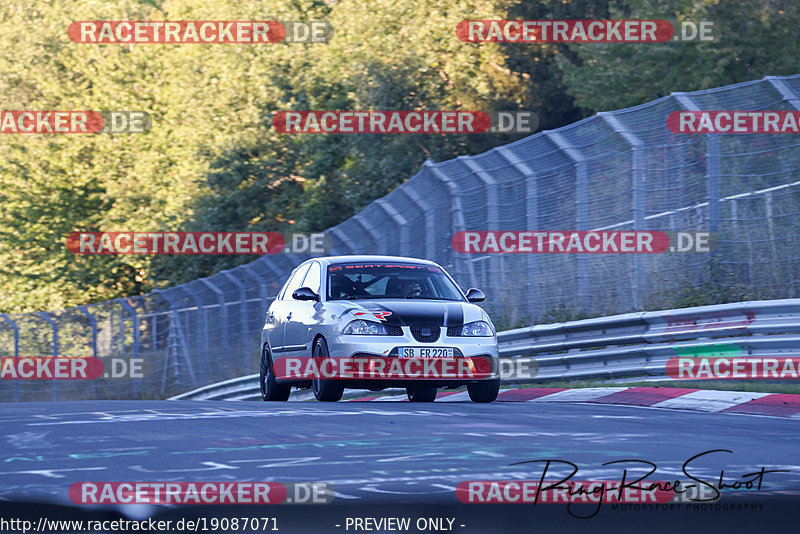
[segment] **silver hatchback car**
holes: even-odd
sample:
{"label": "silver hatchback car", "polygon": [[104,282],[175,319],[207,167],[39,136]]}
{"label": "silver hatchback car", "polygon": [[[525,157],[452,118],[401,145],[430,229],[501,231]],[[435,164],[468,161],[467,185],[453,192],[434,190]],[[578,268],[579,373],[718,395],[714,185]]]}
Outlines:
{"label": "silver hatchback car", "polygon": [[260,384],[263,400],[286,401],[293,387],[312,388],[316,398],[322,401],[339,401],[345,388],[379,391],[388,387],[404,387],[411,402],[433,402],[439,388],[454,388],[466,385],[471,399],[476,402],[493,402],[499,391],[499,355],[495,328],[485,310],[472,303],[484,300],[484,294],[476,288],[463,292],[443,268],[431,261],[391,256],[339,256],[310,259],[295,269],[268,310],[261,336]]}

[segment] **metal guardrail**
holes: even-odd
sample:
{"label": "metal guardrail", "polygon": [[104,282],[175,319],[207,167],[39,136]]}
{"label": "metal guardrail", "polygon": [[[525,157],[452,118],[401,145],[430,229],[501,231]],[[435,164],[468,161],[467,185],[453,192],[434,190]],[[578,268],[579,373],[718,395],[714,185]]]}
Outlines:
{"label": "metal guardrail", "polygon": [[[641,376],[665,376],[667,360],[685,351],[713,350],[721,345],[738,348],[742,355],[755,356],[778,355],[800,355],[800,298],[768,301],[754,301],[661,311],[632,313],[599,318],[527,327],[499,332],[498,341],[501,358],[530,358],[539,366],[535,381],[567,379],[623,378]],[[251,400],[260,398],[258,373],[206,386],[171,398],[171,400]],[[532,379],[503,379],[504,383],[529,383]]]}

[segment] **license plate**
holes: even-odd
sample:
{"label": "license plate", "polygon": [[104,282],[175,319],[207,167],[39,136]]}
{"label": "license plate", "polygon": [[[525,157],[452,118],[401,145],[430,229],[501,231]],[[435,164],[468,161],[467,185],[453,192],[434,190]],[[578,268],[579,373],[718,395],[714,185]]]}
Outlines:
{"label": "license plate", "polygon": [[399,357],[414,357],[447,358],[454,358],[454,348],[434,347],[399,347]]}

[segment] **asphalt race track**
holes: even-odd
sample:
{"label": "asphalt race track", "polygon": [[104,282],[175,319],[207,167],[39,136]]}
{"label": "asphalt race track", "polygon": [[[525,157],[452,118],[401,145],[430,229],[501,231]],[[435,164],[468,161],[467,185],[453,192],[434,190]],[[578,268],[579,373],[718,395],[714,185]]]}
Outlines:
{"label": "asphalt race track", "polygon": [[[414,404],[397,402],[284,403],[185,401],[98,401],[89,402],[1,404],[0,413],[3,440],[0,494],[2,516],[125,517],[276,516],[282,532],[355,532],[345,526],[346,517],[410,516],[447,516],[454,519],[453,532],[536,532],[590,529],[597,532],[635,526],[657,532],[681,528],[729,528],[734,532],[770,527],[769,532],[796,532],[800,497],[800,419],[589,404],[534,404],[523,402]],[[632,465],[600,465],[615,460],[648,460],[658,466],[648,480],[687,480],[681,469],[695,454],[726,448],[733,453],[715,452],[692,461],[688,469],[697,478],[716,482],[721,474],[728,485],[762,469],[789,471],[764,475],[761,491],[725,491],[716,508],[694,509],[678,506],[678,510],[616,509],[605,503],[591,519],[578,519],[574,515],[591,515],[598,505],[534,504],[463,504],[456,499],[454,488],[459,482],[471,480],[540,480],[544,463],[511,464],[533,460],[564,460],[580,467],[573,480],[620,480],[624,466],[629,468],[629,478],[645,471]],[[332,484],[337,494],[331,505],[224,505],[184,508],[146,505],[106,507],[77,507],[68,498],[69,485],[82,481],[323,481]],[[570,470],[552,465],[546,479],[563,478]],[[741,503],[754,503],[741,512]]]}

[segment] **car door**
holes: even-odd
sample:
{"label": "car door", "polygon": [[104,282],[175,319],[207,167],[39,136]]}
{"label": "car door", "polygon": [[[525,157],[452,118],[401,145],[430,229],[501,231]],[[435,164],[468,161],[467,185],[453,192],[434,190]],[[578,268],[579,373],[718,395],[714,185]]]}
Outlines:
{"label": "car door", "polygon": [[308,269],[308,265],[302,265],[294,271],[274,302],[269,309],[265,321],[265,329],[267,333],[271,350],[274,357],[282,356],[285,351],[285,328],[287,319],[291,316],[293,304],[297,302],[291,298],[291,293],[298,288],[303,280]]}
{"label": "car door", "polygon": [[[285,332],[285,356],[309,356],[311,352],[311,339],[312,325],[318,321],[316,314],[322,304],[318,301],[305,301],[293,300],[290,293],[286,297],[292,301],[292,312],[291,317],[287,317]],[[318,261],[312,261],[302,283],[297,287],[308,287],[319,295],[321,284],[321,267]]]}

